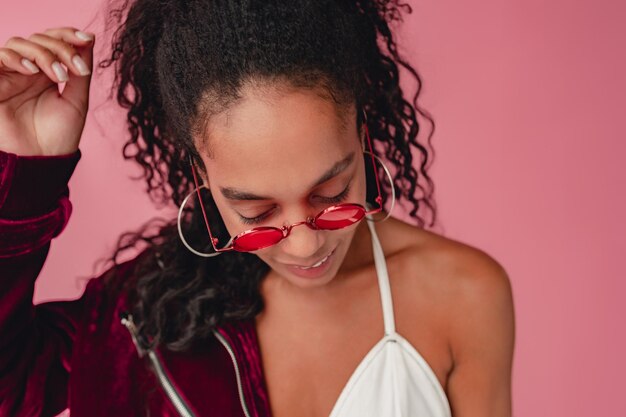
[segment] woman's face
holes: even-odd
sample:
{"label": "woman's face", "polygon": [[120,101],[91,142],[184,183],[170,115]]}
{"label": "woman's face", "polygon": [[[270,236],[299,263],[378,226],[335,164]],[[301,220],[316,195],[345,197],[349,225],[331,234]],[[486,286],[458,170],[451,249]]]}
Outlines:
{"label": "woman's face", "polygon": [[[341,113],[333,102],[323,98],[313,91],[302,89],[280,89],[247,87],[242,93],[243,98],[227,110],[211,118],[206,138],[211,154],[199,147],[208,175],[208,181],[203,175],[230,235],[235,236],[245,230],[260,226],[280,227],[302,221],[332,205],[344,202],[364,204],[366,190],[364,161],[359,134],[356,128],[356,112],[354,108]],[[337,231],[313,230],[303,224],[293,228],[289,236],[277,244],[254,252],[278,274],[292,284],[303,288],[320,287],[331,281],[339,269],[350,246],[354,233],[362,222]],[[296,266],[311,266],[331,253],[331,257],[320,267],[304,271]],[[222,247],[226,242],[219,241],[218,247]]]}

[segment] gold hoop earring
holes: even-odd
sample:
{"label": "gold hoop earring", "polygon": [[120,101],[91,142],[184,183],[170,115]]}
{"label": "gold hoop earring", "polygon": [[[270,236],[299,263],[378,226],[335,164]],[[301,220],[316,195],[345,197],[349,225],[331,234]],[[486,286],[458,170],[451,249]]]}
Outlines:
{"label": "gold hoop earring", "polygon": [[222,252],[212,252],[206,253],[200,252],[192,248],[186,240],[183,235],[181,224],[181,221],[183,210],[189,198],[201,188],[205,188],[210,191],[209,187],[203,184],[198,187],[195,187],[184,199],[181,204],[179,209],[177,223],[179,236],[182,242],[188,250],[197,255],[203,257],[212,257],[217,256],[222,254]]}

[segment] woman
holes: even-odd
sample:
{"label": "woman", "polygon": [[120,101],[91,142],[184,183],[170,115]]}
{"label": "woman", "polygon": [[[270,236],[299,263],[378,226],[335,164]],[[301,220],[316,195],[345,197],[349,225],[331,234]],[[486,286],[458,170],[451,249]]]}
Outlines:
{"label": "woman", "polygon": [[[117,101],[128,110],[129,138],[123,156],[137,160],[145,170],[149,190],[180,207],[179,215],[155,231],[122,236],[110,270],[90,280],[81,299],[32,305],[33,286],[54,237],[63,231],[71,213],[67,183],[80,156],[79,143],[87,111],[94,36],[71,28],[53,28],[25,39],[14,37],[1,49],[0,214],[2,283],[0,415],[54,415],[69,406],[72,416],[176,415],[219,416],[511,416],[510,378],[514,335],[513,309],[509,282],[503,267],[482,251],[425,230],[417,209],[423,207],[435,214],[426,147],[418,142],[417,101],[407,102],[399,85],[398,65],[420,82],[417,72],[399,56],[390,27],[409,6],[387,1],[174,1],[138,0],[110,9],[111,24],[120,25],[113,36],[113,54],[99,66],[116,68]],[[410,201],[414,226],[389,216],[397,196]],[[129,262],[117,263],[118,253],[144,240],[149,246]],[[415,150],[421,158],[419,174],[413,167]],[[60,95],[55,83],[67,82]]]}

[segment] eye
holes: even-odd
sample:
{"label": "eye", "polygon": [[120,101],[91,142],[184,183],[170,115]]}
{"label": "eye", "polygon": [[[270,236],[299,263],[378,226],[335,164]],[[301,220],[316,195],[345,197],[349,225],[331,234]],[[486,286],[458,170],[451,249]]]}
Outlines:
{"label": "eye", "polygon": [[344,190],[339,194],[333,197],[322,197],[320,196],[319,198],[326,203],[338,203],[344,200],[348,194],[350,190],[350,183],[348,183],[348,184]]}
{"label": "eye", "polygon": [[254,224],[259,223],[267,217],[271,213],[273,209],[272,209],[258,216],[251,218],[246,217],[239,215],[241,222],[245,224]]}
{"label": "eye", "polygon": [[[328,204],[333,204],[338,203],[342,201],[346,198],[349,193],[351,184],[349,182],[345,189],[339,194],[335,196],[331,197],[325,197],[319,196],[319,199]],[[239,215],[240,219],[242,223],[250,225],[260,223],[272,213],[273,209],[272,209],[258,216],[251,218]]]}

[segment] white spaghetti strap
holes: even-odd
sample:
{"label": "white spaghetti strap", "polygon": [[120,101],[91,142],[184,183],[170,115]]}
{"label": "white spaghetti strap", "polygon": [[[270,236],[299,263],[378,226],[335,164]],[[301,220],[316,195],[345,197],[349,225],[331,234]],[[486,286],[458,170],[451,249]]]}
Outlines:
{"label": "white spaghetti strap", "polygon": [[395,323],[392,298],[390,287],[388,274],[383,250],[375,230],[374,222],[367,221],[370,231],[372,239],[373,251],[378,280],[383,312],[385,335],[390,335],[395,334]]}

